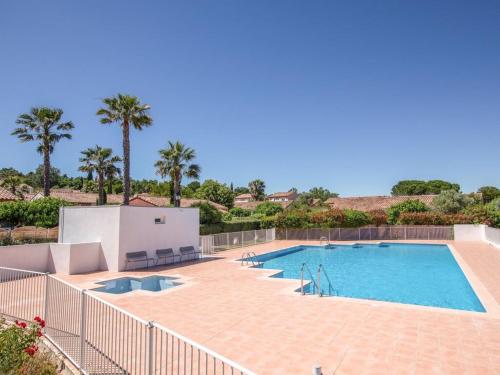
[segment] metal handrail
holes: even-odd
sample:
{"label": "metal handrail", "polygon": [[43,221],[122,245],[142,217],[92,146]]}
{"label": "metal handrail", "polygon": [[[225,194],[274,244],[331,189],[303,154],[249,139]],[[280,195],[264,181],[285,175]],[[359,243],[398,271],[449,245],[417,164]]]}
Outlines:
{"label": "metal handrail", "polygon": [[244,252],[242,255],[241,260],[241,264],[242,266],[246,264],[247,265],[251,262],[253,266],[257,266],[261,264],[258,260],[256,262],[255,259],[257,256],[255,252]]}
{"label": "metal handrail", "polygon": [[318,288],[318,286],[316,282],[313,277],[312,273],[309,268],[307,264],[307,263],[304,262],[301,267],[300,271],[301,275],[301,294],[304,295],[305,295],[304,288],[304,271],[307,271],[310,277],[310,279],[313,284],[313,293],[311,294],[315,294],[315,288]]}
{"label": "metal handrail", "polygon": [[334,291],[333,286],[327,273],[323,265],[321,264],[320,264],[317,271],[318,276],[319,294],[320,297],[323,296],[323,293],[320,287],[321,279],[321,272],[322,270],[325,277],[328,282],[328,295],[330,296],[332,295],[332,291]]}
{"label": "metal handrail", "polygon": [[325,241],[328,246],[329,242],[329,241],[327,237],[325,236],[321,236],[320,239],[320,246],[324,245],[323,244],[323,241]]}

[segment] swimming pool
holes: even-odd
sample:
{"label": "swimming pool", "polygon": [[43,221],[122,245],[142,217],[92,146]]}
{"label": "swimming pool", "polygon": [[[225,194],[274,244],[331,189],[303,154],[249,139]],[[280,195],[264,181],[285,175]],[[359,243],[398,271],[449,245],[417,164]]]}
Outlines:
{"label": "swimming pool", "polygon": [[114,294],[121,294],[137,290],[143,290],[156,292],[175,287],[182,284],[182,283],[175,281],[176,277],[160,276],[155,275],[142,278],[126,277],[98,282],[98,284],[104,285],[92,290],[96,291]]}
{"label": "swimming pool", "polygon": [[[305,278],[317,281],[317,271],[320,264],[325,268],[321,276],[321,289],[325,295],[329,295],[412,304],[481,312],[486,312],[447,245],[409,244],[389,243],[391,244],[335,245],[332,249],[321,246],[299,246],[257,256],[257,260],[262,263],[259,267],[267,269],[277,269],[282,271],[273,276],[292,279],[301,279],[301,265],[306,263],[311,272],[305,271]],[[325,274],[330,280],[333,289],[331,293]],[[306,286],[306,292],[311,292],[313,283]]]}

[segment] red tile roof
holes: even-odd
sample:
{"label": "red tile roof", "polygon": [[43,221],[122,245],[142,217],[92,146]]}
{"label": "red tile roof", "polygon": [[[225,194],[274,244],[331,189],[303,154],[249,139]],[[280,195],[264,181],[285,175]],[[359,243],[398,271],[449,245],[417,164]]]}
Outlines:
{"label": "red tile roof", "polygon": [[[241,202],[235,201],[233,206],[249,210],[255,210],[256,207],[260,204],[264,203],[263,201],[259,201]],[[294,203],[291,201],[277,201],[272,203],[280,204],[283,208],[287,208],[290,204]]]}
{"label": "red tile roof", "polygon": [[286,192],[277,192],[270,195],[266,198],[288,198],[296,196],[298,194],[294,191],[290,191]]}
{"label": "red tile roof", "polygon": [[12,192],[4,188],[0,187],[0,201],[12,201],[19,200],[20,198],[12,193]]}
{"label": "red tile roof", "polygon": [[235,197],[235,199],[253,199],[253,196],[252,195],[248,193],[243,193],[245,194],[241,194]]}
{"label": "red tile roof", "polygon": [[[50,194],[51,197],[58,198],[70,203],[78,205],[96,205],[98,197],[98,193],[88,193],[70,189],[51,189]],[[120,194],[107,194],[107,204],[121,204],[123,201],[123,196]],[[30,199],[32,200],[38,199],[43,197],[43,193],[38,193]]]}
{"label": "red tile roof", "polygon": [[416,195],[412,196],[373,196],[351,197],[341,197],[329,198],[324,202],[333,208],[346,209],[353,209],[363,211],[380,210],[385,210],[395,204],[408,200],[418,200],[429,206],[436,195]]}
{"label": "red tile roof", "polygon": [[[163,207],[170,206],[170,197],[163,197],[151,196],[147,194],[138,194],[130,199],[130,204],[137,206],[147,206],[151,205],[154,206]],[[204,203],[208,203],[222,212],[227,212],[228,210],[226,207],[217,203],[206,200],[201,199],[181,198],[181,207],[184,208],[191,207],[193,204],[202,202]]]}

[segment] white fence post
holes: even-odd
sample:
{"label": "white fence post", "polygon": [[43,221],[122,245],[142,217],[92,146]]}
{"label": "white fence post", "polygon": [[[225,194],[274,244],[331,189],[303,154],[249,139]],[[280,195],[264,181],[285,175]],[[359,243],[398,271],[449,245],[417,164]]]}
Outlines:
{"label": "white fence post", "polygon": [[80,357],[79,364],[81,369],[85,371],[85,363],[86,341],[85,335],[86,327],[86,291],[85,289],[81,291],[80,308]]}
{"label": "white fence post", "polygon": [[153,375],[154,373],[153,365],[154,347],[154,323],[151,321],[149,321],[147,327],[148,336],[149,340],[148,349],[148,373],[149,375]]}

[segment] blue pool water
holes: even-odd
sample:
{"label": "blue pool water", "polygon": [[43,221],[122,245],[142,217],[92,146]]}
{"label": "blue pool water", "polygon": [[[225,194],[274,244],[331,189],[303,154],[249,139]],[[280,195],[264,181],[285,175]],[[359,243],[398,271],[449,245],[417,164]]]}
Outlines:
{"label": "blue pool water", "polygon": [[[316,281],[318,265],[322,264],[331,282],[333,292],[329,293],[328,282],[321,276],[321,288],[324,294],[339,295],[339,296],[440,307],[481,312],[485,310],[456,261],[447,245],[391,244],[340,245],[330,249],[318,246],[300,246],[257,256],[257,260],[262,263],[261,268],[283,270],[273,277],[300,279],[300,267],[306,262]],[[307,272],[305,278],[311,279]],[[307,291],[311,289],[309,284]]]}
{"label": "blue pool water", "polygon": [[174,281],[176,278],[164,276],[150,276],[142,278],[125,277],[101,282],[97,283],[104,286],[92,290],[115,294],[121,294],[137,290],[144,290],[156,292],[175,287],[182,284],[182,283]]}

